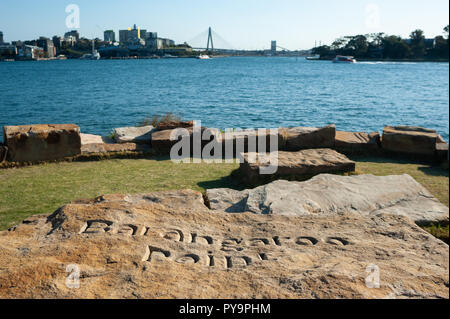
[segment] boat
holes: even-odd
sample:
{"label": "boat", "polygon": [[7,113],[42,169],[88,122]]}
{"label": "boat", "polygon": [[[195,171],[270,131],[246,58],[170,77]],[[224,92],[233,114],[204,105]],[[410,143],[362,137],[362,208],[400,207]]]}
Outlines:
{"label": "boat", "polygon": [[356,59],[352,56],[342,56],[338,55],[333,59],[333,63],[357,63]]}
{"label": "boat", "polygon": [[313,55],[315,56],[310,56],[306,57],[306,60],[311,60],[309,61],[314,60],[318,60],[320,59],[320,55]]}
{"label": "boat", "polygon": [[210,59],[210,56],[201,54],[201,55],[198,56],[197,59]]}
{"label": "boat", "polygon": [[101,57],[97,50],[95,50],[95,44],[93,39],[92,41],[92,53],[90,54],[85,54],[79,59],[86,60],[99,60]]}

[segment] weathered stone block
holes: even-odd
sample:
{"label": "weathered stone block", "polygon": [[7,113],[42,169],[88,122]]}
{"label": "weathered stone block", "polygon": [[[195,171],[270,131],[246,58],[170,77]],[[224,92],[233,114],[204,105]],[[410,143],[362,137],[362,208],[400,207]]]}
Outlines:
{"label": "weathered stone block", "polygon": [[[332,190],[350,195],[346,209],[337,202],[338,214],[325,215],[314,211],[308,197],[313,196],[332,212],[333,203],[320,198],[327,195],[327,184],[315,187],[307,197],[298,191],[299,202],[295,196],[278,196],[278,205],[284,199],[286,209],[302,208],[301,204],[312,209],[309,215],[286,216],[254,214],[231,214],[220,211],[211,211],[204,205],[201,193],[187,190],[136,195],[104,195],[93,200],[77,201],[60,208],[51,215],[31,217],[8,231],[0,232],[0,298],[24,299],[29,298],[106,298],[143,299],[166,298],[187,299],[218,298],[286,299],[307,298],[333,299],[432,298],[448,299],[449,249],[448,245],[422,230],[407,217],[384,213],[380,206],[378,212],[365,216],[352,209],[354,195],[338,183]],[[67,264],[77,264],[82,274],[79,289],[73,289],[68,283]],[[382,272],[378,288],[373,290],[376,280],[368,280],[369,265],[374,265]],[[358,201],[354,209],[365,208]],[[393,203],[385,200],[386,209]],[[368,206],[377,209],[376,202]]]}
{"label": "weathered stone block", "polygon": [[194,122],[192,121],[172,121],[168,122],[159,123],[156,130],[160,131],[169,130],[180,128],[193,128],[194,124]]}
{"label": "weathered stone block", "polygon": [[391,127],[387,126],[384,130],[382,140],[382,148],[387,151],[396,153],[414,155],[434,157],[437,143],[437,135],[436,131],[420,127],[404,126]]}
{"label": "weathered stone block", "polygon": [[97,135],[80,133],[81,143],[82,147],[83,145],[94,144],[99,144],[104,143],[104,140],[102,136]]}
{"label": "weathered stone block", "polygon": [[4,162],[5,161],[6,161],[8,149],[7,146],[1,145],[0,143],[0,163]]}
{"label": "weathered stone block", "polygon": [[156,131],[153,126],[146,126],[142,127],[129,127],[117,128],[113,131],[115,139],[118,143],[126,143],[147,144],[151,144],[152,133]]}
{"label": "weathered stone block", "polygon": [[[316,175],[324,173],[336,173],[351,172],[355,170],[355,162],[351,161],[344,155],[330,149],[310,149],[297,152],[286,152],[282,151],[261,156],[254,153],[244,153],[244,161],[240,166],[240,171],[244,181],[250,184],[258,184],[278,178],[287,178],[302,179],[309,178]],[[270,163],[277,163],[277,171],[272,174],[261,174],[260,169],[269,166]],[[274,161],[277,156],[277,162]]]}
{"label": "weathered stone block", "polygon": [[285,141],[285,145],[283,150],[292,151],[297,151],[305,149],[324,148],[332,148],[335,146],[336,128],[334,124],[321,128],[300,127],[292,128],[286,128],[280,129],[280,134],[284,137]]}
{"label": "weathered stone block", "polygon": [[4,140],[9,149],[8,154],[8,160],[12,162],[32,162],[53,160],[62,159],[66,157],[72,157],[81,153],[81,145],[80,130],[78,126],[74,124],[58,124],[54,125],[48,124],[38,124],[40,125],[6,126],[3,128]]}
{"label": "weathered stone block", "polygon": [[239,191],[228,189],[209,189],[206,193],[211,209],[216,210],[236,213],[251,212],[257,214],[268,214],[292,216],[311,216],[320,217],[337,215],[349,212],[371,217],[375,216],[381,213],[386,213],[405,216],[418,223],[441,222],[448,222],[449,216],[449,209],[435,198],[421,185],[409,175],[391,176],[378,176],[368,175],[346,176],[323,174],[304,182],[292,182],[281,180],[249,190]]}
{"label": "weathered stone block", "polygon": [[364,132],[351,132],[337,131],[336,134],[335,149],[340,152],[350,155],[369,155],[378,153],[380,150],[379,144],[380,136],[378,132],[368,134]]}

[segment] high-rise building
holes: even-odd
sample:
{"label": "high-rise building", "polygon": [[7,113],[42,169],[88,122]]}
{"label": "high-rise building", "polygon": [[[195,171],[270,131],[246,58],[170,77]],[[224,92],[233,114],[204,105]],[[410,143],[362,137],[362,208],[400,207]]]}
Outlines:
{"label": "high-rise building", "polygon": [[74,30],[73,30],[69,32],[66,32],[64,36],[64,37],[66,40],[72,38],[74,38],[77,42],[80,38],[80,35],[78,31]]}
{"label": "high-rise building", "polygon": [[142,29],[142,30],[135,25],[134,24],[133,28],[129,28],[128,30],[120,30],[119,33],[119,42],[122,44],[134,44],[143,43],[143,41],[145,45],[145,41],[147,34],[146,29]]}
{"label": "high-rise building", "polygon": [[116,41],[115,36],[115,32],[112,30],[106,30],[104,33],[104,41],[107,42],[114,42]]}
{"label": "high-rise building", "polygon": [[42,48],[48,58],[52,58],[55,57],[55,47],[53,41],[45,37],[40,37],[38,41],[37,39],[37,46]]}
{"label": "high-rise building", "polygon": [[275,54],[277,50],[277,41],[271,41],[271,50],[272,54]]}
{"label": "high-rise building", "polygon": [[4,43],[3,33],[4,32],[0,31],[0,44]]}

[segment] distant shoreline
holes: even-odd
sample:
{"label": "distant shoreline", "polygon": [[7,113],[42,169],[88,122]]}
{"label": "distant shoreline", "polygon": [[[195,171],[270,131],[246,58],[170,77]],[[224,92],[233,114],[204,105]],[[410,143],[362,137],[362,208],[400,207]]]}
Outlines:
{"label": "distant shoreline", "polygon": [[[441,63],[449,63],[449,59],[373,59],[364,58],[356,60],[359,62],[389,62],[422,63],[426,62]],[[113,60],[157,60],[164,59],[162,60],[171,59],[196,59],[196,56],[182,56],[178,57],[162,57],[158,58],[152,57],[123,57],[99,59],[104,61]],[[249,55],[242,56],[244,55],[235,56],[232,55],[228,56],[216,56],[212,58],[227,58],[231,57],[242,58],[246,58],[250,57],[255,58],[306,58],[306,56],[271,56]],[[26,60],[18,60],[8,59],[0,60],[0,62],[29,62],[56,61],[77,60],[81,60],[76,58],[60,59],[53,59]],[[323,58],[316,60],[311,60],[308,62],[325,61],[332,61],[332,58]]]}

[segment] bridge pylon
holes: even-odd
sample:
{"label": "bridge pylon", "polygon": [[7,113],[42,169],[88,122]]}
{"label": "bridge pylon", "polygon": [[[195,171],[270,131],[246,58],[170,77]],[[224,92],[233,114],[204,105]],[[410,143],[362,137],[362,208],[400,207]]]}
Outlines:
{"label": "bridge pylon", "polygon": [[208,54],[209,52],[210,46],[211,44],[211,52],[214,51],[214,46],[212,34],[212,30],[211,27],[209,27],[208,34],[207,49]]}

